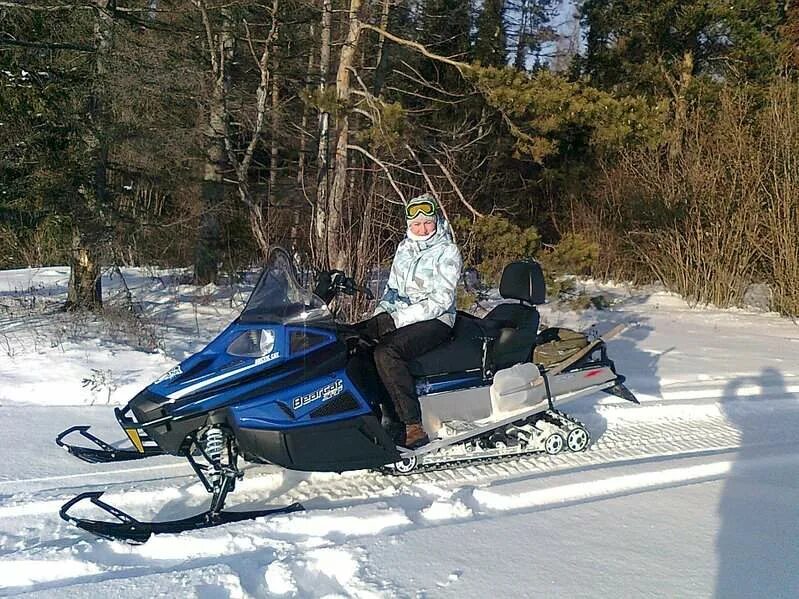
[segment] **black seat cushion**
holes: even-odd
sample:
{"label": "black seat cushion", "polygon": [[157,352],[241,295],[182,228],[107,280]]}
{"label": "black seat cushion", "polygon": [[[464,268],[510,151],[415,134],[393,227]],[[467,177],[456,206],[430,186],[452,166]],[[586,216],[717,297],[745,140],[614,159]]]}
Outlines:
{"label": "black seat cushion", "polygon": [[482,367],[482,342],[479,338],[485,334],[480,326],[480,319],[466,313],[458,312],[453,330],[451,339],[419,357],[410,363],[411,372],[415,377],[451,372],[460,372]]}
{"label": "black seat cushion", "polygon": [[417,377],[478,369],[482,367],[483,337],[492,337],[491,358],[495,370],[508,367],[514,364],[530,360],[536,341],[540,317],[534,305],[544,303],[546,290],[543,272],[539,264],[533,261],[517,261],[505,267],[500,283],[500,293],[503,298],[521,300],[520,304],[507,303],[498,305],[482,319],[463,312],[458,312],[451,339],[410,363],[411,373]]}
{"label": "black seat cushion", "polygon": [[495,370],[508,367],[529,360],[535,345],[540,318],[537,310],[531,306],[520,304],[499,304],[483,320],[462,312],[458,312],[451,339],[425,354],[420,356],[410,363],[411,373],[416,377],[478,369],[482,368],[483,337],[492,337],[491,356]]}

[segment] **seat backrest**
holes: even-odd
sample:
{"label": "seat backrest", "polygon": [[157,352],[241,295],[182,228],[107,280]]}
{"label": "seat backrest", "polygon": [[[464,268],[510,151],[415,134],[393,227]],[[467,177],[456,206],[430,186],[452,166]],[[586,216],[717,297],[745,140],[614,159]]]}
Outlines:
{"label": "seat backrest", "polygon": [[531,260],[512,262],[506,266],[501,277],[499,290],[502,297],[506,299],[517,299],[532,305],[545,303],[546,295],[546,286],[542,269],[538,262]]}
{"label": "seat backrest", "polygon": [[530,305],[505,303],[498,305],[484,317],[484,320],[496,322],[500,325],[501,329],[499,336],[494,342],[492,348],[492,357],[495,368],[500,369],[505,368],[517,363],[529,361],[536,341],[540,320],[540,316],[536,308]]}

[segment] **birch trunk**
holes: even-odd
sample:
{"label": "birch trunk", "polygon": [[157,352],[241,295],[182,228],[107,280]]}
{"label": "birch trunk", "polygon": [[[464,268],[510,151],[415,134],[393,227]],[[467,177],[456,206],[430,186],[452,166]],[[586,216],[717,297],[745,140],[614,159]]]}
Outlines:
{"label": "birch trunk", "polygon": [[214,35],[203,3],[198,2],[205,23],[212,75],[210,85],[208,117],[204,130],[205,142],[205,162],[203,166],[203,177],[201,185],[201,200],[202,210],[195,248],[195,283],[206,284],[217,280],[221,246],[221,230],[218,216],[225,196],[224,174],[229,167],[226,157],[225,140],[229,133],[229,122],[226,104],[226,100],[230,87],[230,77],[226,65],[233,61],[235,44],[232,25],[227,13],[223,12],[223,21],[219,32]]}
{"label": "birch trunk", "polygon": [[358,16],[364,0],[350,0],[347,34],[340,56],[336,79],[336,97],[342,109],[337,120],[337,138],[333,179],[328,206],[327,237],[327,248],[328,262],[332,268],[343,269],[347,266],[346,254],[341,240],[343,235],[343,210],[347,187],[348,149],[349,141],[349,116],[346,109],[350,96],[350,69],[353,67],[361,26]]}
{"label": "birch trunk", "polygon": [[[329,159],[330,143],[330,114],[324,107],[319,116],[319,139],[317,161],[318,167],[316,205],[314,212],[314,242],[312,246],[315,261],[321,266],[329,266],[327,247],[328,229],[327,216],[330,187]],[[332,0],[323,0],[320,42],[319,89],[321,97],[325,92],[330,65],[332,14]]]}
{"label": "birch trunk", "polygon": [[108,10],[109,0],[93,0],[94,12],[94,34],[95,57],[93,82],[88,101],[89,132],[86,141],[92,156],[93,168],[92,185],[81,187],[81,198],[73,213],[72,242],[70,253],[70,272],[66,308],[96,310],[102,308],[102,294],[99,258],[99,245],[103,232],[103,208],[107,198],[108,134],[107,116],[108,111],[105,80],[108,73],[107,61],[112,50],[114,39],[114,21]]}

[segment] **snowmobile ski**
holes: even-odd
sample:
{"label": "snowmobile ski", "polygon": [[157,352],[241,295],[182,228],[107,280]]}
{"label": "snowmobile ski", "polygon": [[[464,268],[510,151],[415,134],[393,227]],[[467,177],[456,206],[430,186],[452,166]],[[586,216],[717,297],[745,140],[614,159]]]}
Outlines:
{"label": "snowmobile ski", "polygon": [[[158,445],[148,443],[149,439],[134,430],[125,429],[132,441],[137,440],[139,444],[132,449],[116,448],[89,432],[89,425],[78,425],[62,431],[56,438],[56,444],[83,461],[90,463],[104,463],[135,460],[166,454]],[[75,432],[97,447],[89,447],[69,443],[63,440]]]}
{"label": "snowmobile ski", "polygon": [[[92,491],[78,495],[63,505],[59,513],[61,518],[84,530],[102,538],[125,541],[134,544],[144,543],[154,534],[177,533],[208,528],[220,525],[280,514],[285,514],[305,510],[299,502],[284,507],[247,511],[215,511],[211,509],[186,518],[168,521],[150,522],[139,521],[123,511],[101,500],[102,491]],[[116,518],[118,522],[79,518],[68,513],[72,507],[86,500]]]}

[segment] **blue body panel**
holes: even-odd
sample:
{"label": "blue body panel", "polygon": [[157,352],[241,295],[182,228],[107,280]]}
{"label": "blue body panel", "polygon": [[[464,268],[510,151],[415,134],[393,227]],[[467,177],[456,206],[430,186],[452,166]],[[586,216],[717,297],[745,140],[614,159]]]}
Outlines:
{"label": "blue body panel", "polygon": [[[343,370],[335,372],[290,386],[263,397],[232,406],[229,411],[238,426],[242,428],[275,430],[345,420],[356,416],[368,414],[372,411],[368,403]],[[331,416],[312,418],[311,414],[326,403],[347,392],[355,398],[357,407]],[[293,411],[294,417],[290,416],[286,408]],[[281,402],[285,408],[280,407]]]}
{"label": "blue body panel", "polygon": [[479,371],[474,373],[455,373],[452,378],[441,377],[429,378],[418,381],[416,387],[418,396],[442,392],[452,391],[480,386],[484,386],[487,384]]}
{"label": "blue body panel", "polygon": [[[309,366],[318,363],[321,353],[344,350],[332,346],[338,342],[335,332],[327,329],[269,324],[243,324],[235,321],[198,353],[190,357],[161,377],[148,388],[151,393],[166,399],[164,406],[169,416],[182,419],[226,407],[238,427],[277,430],[334,422],[373,412],[370,405],[343,370],[339,369],[308,379]],[[228,351],[232,343],[242,336],[255,331],[274,339],[272,350],[259,357],[232,356]],[[349,402],[351,409],[330,415],[317,415],[312,418],[310,413],[347,392],[354,400]],[[314,338],[312,345],[291,351],[292,334]]]}

